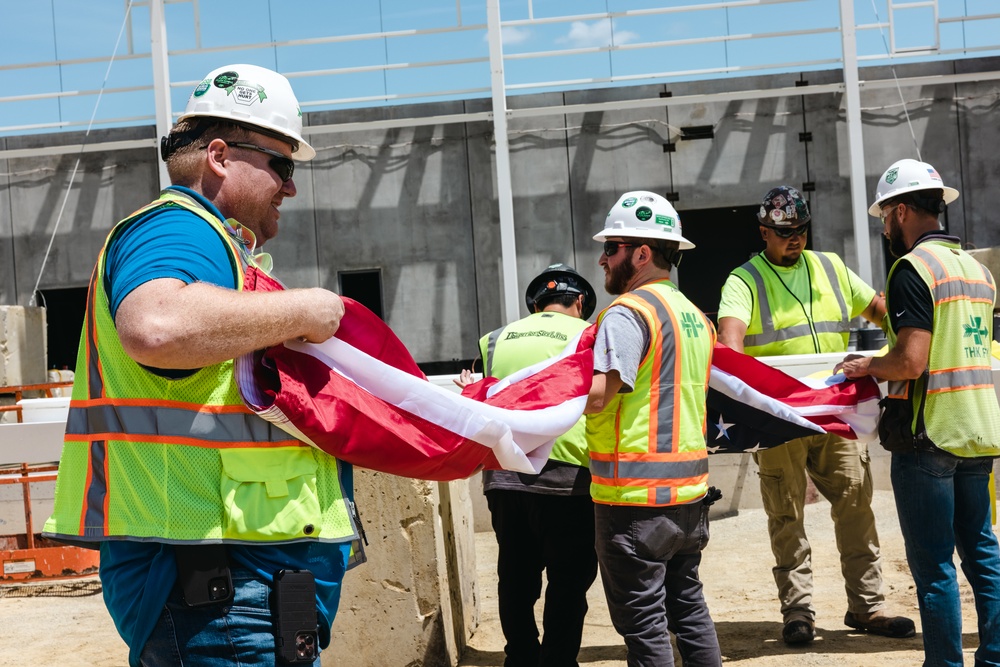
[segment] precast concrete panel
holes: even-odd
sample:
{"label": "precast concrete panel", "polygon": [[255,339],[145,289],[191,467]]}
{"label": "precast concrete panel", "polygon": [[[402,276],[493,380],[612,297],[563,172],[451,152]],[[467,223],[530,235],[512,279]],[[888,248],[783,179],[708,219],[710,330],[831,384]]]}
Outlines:
{"label": "precast concrete panel", "polygon": [[[677,210],[715,208],[759,203],[765,192],[779,183],[800,186],[806,179],[805,150],[798,138],[803,126],[801,97],[791,97],[675,105],[668,108],[668,119],[675,128],[711,126],[715,135],[709,139],[688,139],[681,135],[676,141],[676,150],[671,155],[674,189],[679,195]],[[720,81],[682,83],[668,87],[675,97],[729,91],[729,81]],[[743,83],[753,89],[765,90],[794,86],[799,74],[789,73],[775,76],[753,77]]]}
{"label": "precast concrete panel", "polygon": [[[475,358],[479,356],[478,338],[504,324],[504,306],[501,270],[501,249],[500,226],[494,154],[493,124],[488,122],[474,122],[465,124],[469,165],[468,176],[476,278],[477,321],[478,329],[471,345],[466,343],[463,349],[468,351],[462,358]],[[465,105],[466,112],[475,113],[491,110],[491,100],[468,100]]]}
{"label": "precast concrete panel", "polygon": [[[523,297],[530,281],[552,263],[566,263],[575,266],[573,213],[570,196],[571,189],[567,158],[567,141],[566,118],[563,114],[511,119],[508,124],[517,262],[518,300],[521,316],[528,314]],[[562,93],[550,93],[509,99],[511,109],[527,106],[558,106],[563,104]]]}
{"label": "precast concrete panel", "polygon": [[[155,150],[137,149],[8,159],[12,185],[11,204],[19,302],[27,303],[43,264],[50,239],[55,234],[39,288],[74,287],[87,285],[107,233],[119,220],[154,198],[158,190]],[[150,127],[100,131],[92,140],[127,140],[145,138],[152,132]],[[51,146],[52,138],[45,135],[8,137],[8,150]],[[84,133],[73,133],[59,137],[67,144],[85,143]],[[59,217],[65,199],[65,209]]]}
{"label": "precast concrete panel", "polygon": [[[804,131],[810,133],[812,139],[802,146],[807,155],[808,169],[807,180],[814,183],[815,191],[804,193],[810,203],[812,222],[810,229],[812,249],[819,251],[833,252],[842,258],[848,266],[857,272],[860,266],[854,242],[850,180],[850,169],[844,95],[838,92],[802,96],[805,112]],[[881,244],[878,238],[879,229],[870,225],[870,239],[871,257],[864,260],[871,263],[875,286],[879,289],[884,285]],[[802,74],[811,86],[843,82],[842,73],[837,70]]]}
{"label": "precast concrete panel", "polygon": [[[477,329],[474,264],[465,127],[461,124],[447,124],[314,136],[314,143],[319,155],[314,166],[314,176],[320,285],[336,290],[338,271],[382,269],[384,314],[387,320],[418,362],[455,359],[470,351]],[[460,112],[461,102],[421,107],[434,115]],[[337,116],[337,122],[347,122],[346,116]],[[371,110],[374,115],[387,110]]]}
{"label": "precast concrete panel", "polygon": [[[9,161],[0,159],[0,305],[28,305],[26,304],[17,304],[16,295],[15,253],[13,239],[13,226],[11,204],[11,194],[12,188],[9,170]],[[6,149],[6,138],[0,138],[0,149]]]}
{"label": "precast concrete panel", "polygon": [[[1000,82],[995,80],[955,85],[959,127],[959,146],[962,162],[960,171],[950,174],[939,171],[946,184],[960,190],[960,199],[949,207],[950,231],[959,235],[969,247],[982,248],[1000,245],[1000,156],[997,151],[1000,144],[1000,125],[997,121],[1000,114]],[[960,73],[980,70],[985,64],[978,60],[956,61],[956,71]],[[955,223],[955,209],[962,209],[964,225],[960,227]]]}
{"label": "precast concrete panel", "polygon": [[[598,263],[601,246],[591,237],[603,228],[608,212],[623,193],[633,190],[647,190],[663,195],[673,189],[668,156],[663,149],[664,144],[675,139],[667,123],[667,113],[662,107],[639,109],[623,109],[566,115],[569,147],[568,154],[577,269],[591,282],[597,292],[599,309],[608,305],[613,298],[603,290],[604,274]],[[655,99],[665,89],[659,85],[566,92],[566,104],[597,103],[630,99]]]}

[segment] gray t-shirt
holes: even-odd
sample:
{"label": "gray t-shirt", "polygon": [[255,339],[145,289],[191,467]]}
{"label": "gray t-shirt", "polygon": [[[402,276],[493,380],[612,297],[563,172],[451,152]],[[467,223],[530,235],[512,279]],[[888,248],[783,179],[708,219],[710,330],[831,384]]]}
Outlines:
{"label": "gray t-shirt", "polygon": [[618,371],[623,383],[620,393],[627,393],[633,390],[638,369],[649,348],[650,334],[645,320],[638,312],[625,306],[613,306],[605,314],[598,329],[594,345],[595,360],[594,369],[599,372]]}

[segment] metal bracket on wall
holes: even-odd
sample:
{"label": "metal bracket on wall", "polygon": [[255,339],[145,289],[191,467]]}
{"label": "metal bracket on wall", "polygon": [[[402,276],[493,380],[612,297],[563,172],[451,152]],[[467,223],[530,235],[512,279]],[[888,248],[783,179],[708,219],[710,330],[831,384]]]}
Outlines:
{"label": "metal bracket on wall", "polygon": [[679,139],[686,140],[710,139],[714,138],[714,125],[701,125],[699,126],[695,126],[681,127],[681,135]]}
{"label": "metal bracket on wall", "polygon": [[662,146],[664,153],[672,153],[676,151],[676,143],[672,142],[665,142]]}
{"label": "metal bracket on wall", "polygon": [[807,143],[812,141],[813,137],[811,132],[805,131],[807,132],[800,132],[798,136],[799,136],[799,141],[803,143]]}
{"label": "metal bracket on wall", "polygon": [[672,203],[679,201],[679,193],[675,191],[670,192],[665,192],[664,196],[666,200]]}
{"label": "metal bracket on wall", "polygon": [[795,81],[795,87],[804,87],[809,85],[809,84],[808,80],[797,80],[799,81]]}
{"label": "metal bracket on wall", "polygon": [[807,181],[802,183],[801,191],[806,192],[813,192],[816,190],[815,183],[811,181]]}

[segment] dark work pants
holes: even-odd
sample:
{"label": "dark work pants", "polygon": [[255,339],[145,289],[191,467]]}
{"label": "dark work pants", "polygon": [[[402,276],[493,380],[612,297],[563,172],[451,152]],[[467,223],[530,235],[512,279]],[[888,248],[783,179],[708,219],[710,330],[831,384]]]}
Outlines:
{"label": "dark work pants", "polygon": [[[506,640],[504,667],[576,667],[587,608],[586,594],[597,575],[597,558],[594,549],[594,506],[589,496],[556,496],[504,490],[490,490],[486,495],[499,548],[498,566],[498,597],[501,626]],[[543,615],[543,635],[540,643],[533,608],[541,593],[543,569],[546,573],[547,583]]]}
{"label": "dark work pants", "polygon": [[596,504],[595,509],[597,545],[603,583],[613,624],[626,641],[628,667],[670,667],[675,664],[668,630],[673,632],[685,667],[721,667],[721,654],[715,628],[705,601],[698,573],[702,550],[708,542],[708,507],[700,501],[689,504],[665,507],[639,507]]}

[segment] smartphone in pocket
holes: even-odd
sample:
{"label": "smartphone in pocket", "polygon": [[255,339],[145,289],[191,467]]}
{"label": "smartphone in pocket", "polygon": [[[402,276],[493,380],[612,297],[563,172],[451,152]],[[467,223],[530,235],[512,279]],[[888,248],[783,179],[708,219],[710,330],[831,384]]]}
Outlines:
{"label": "smartphone in pocket", "polygon": [[233,601],[234,591],[228,561],[227,547],[218,543],[217,545],[177,545],[174,549],[179,585],[184,603],[187,607],[198,607],[227,604]]}
{"label": "smartphone in pocket", "polygon": [[285,664],[312,664],[319,656],[318,636],[318,623],[315,582],[312,573],[306,570],[281,570],[274,576],[273,613],[275,620],[275,629],[276,651],[278,659]]}

